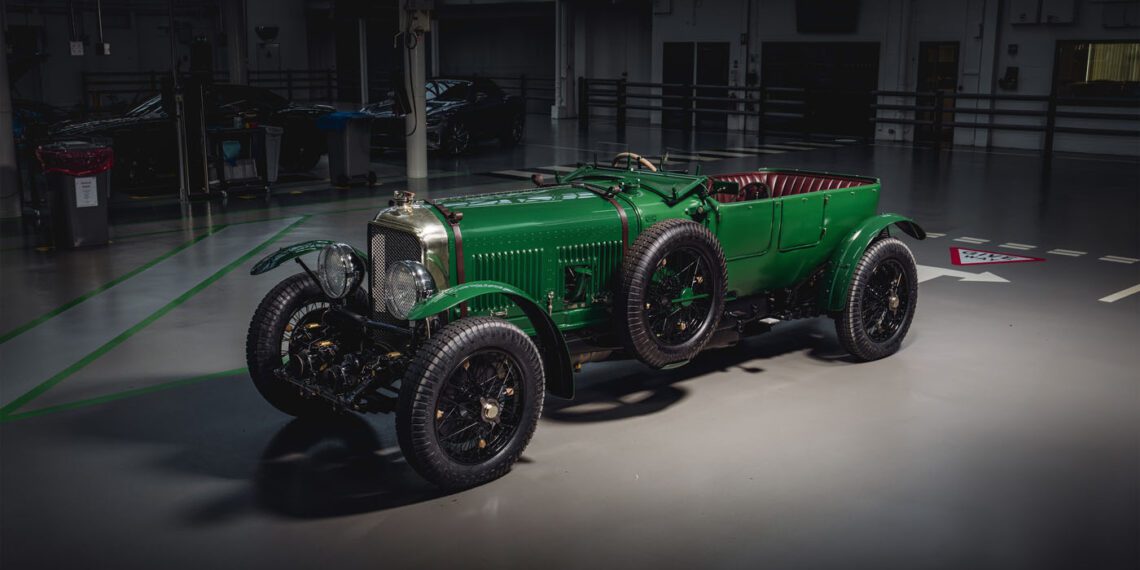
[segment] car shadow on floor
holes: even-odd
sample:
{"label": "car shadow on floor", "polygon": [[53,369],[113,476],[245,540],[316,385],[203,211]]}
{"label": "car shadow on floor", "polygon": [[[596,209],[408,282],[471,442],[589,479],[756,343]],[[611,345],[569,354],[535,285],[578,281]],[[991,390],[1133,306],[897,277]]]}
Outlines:
{"label": "car shadow on floor", "polygon": [[630,362],[598,364],[622,372],[614,377],[604,373],[596,378],[579,378],[575,398],[571,400],[547,397],[542,419],[558,422],[575,423],[615,421],[658,413],[678,403],[686,397],[688,390],[679,384],[718,372],[740,371],[752,375],[762,374],[765,370],[756,363],[794,352],[805,352],[807,357],[817,362],[848,362],[853,360],[839,345],[834,335],[824,329],[831,321],[813,320],[786,325],[769,334],[744,339],[734,347],[709,350],[700,354],[686,366],[670,370],[654,370],[639,364]]}
{"label": "car shadow on floor", "polygon": [[[393,417],[344,414],[308,419],[292,419],[281,425],[283,415],[269,408],[243,374],[9,424],[6,445],[32,445],[41,439],[18,437],[23,429],[59,440],[81,452],[90,447],[101,450],[98,468],[107,475],[93,479],[128,486],[139,484],[171,496],[189,495],[175,516],[190,526],[209,526],[259,513],[302,519],[317,519],[381,511],[438,499],[446,494],[418,476],[397,448]],[[682,369],[655,371],[633,362],[601,364],[582,375],[575,400],[548,399],[543,421],[570,423],[613,421],[663,412],[683,401],[692,388],[683,383],[721,372],[746,372],[732,375],[730,382],[765,382],[766,360],[794,353],[805,353],[808,360],[828,365],[843,352],[822,325],[805,321],[727,349],[707,351]],[[133,458],[139,449],[163,449],[142,470]],[[170,509],[173,502],[148,503],[158,510]]]}
{"label": "car shadow on floor", "polygon": [[446,494],[420,478],[405,461],[392,441],[385,447],[377,430],[361,416],[345,414],[327,418],[293,420],[278,432],[265,447],[253,479],[257,505],[272,512],[300,518],[330,517],[384,510],[438,498]]}

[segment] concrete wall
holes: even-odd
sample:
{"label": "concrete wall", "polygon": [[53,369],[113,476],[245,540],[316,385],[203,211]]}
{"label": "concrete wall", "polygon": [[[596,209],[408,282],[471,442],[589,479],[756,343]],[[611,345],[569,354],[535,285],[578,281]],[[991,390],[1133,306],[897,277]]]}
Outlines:
{"label": "concrete wall", "polygon": [[[1013,15],[1008,9],[1002,18],[998,41],[996,75],[1000,78],[1007,66],[1019,66],[1019,85],[1017,91],[994,90],[998,93],[1047,94],[1052,88],[1055,48],[1057,40],[1140,40],[1140,29],[1106,29],[1103,24],[1104,3],[1085,1],[1077,2],[1076,21],[1070,25],[1013,25]],[[1098,153],[1140,155],[1140,140],[1068,134],[1058,134],[1054,143],[1055,150]],[[1044,135],[1036,133],[1000,132],[993,135],[993,146],[1013,148],[1041,148]],[[1082,120],[1080,126],[1096,128],[1121,128],[1125,126],[1106,121]],[[1017,54],[1008,54],[1010,43],[1018,45]],[[1002,107],[1021,108],[1026,104],[1006,103]],[[1104,107],[1083,110],[1105,111]],[[1135,129],[1140,123],[1132,122],[1130,126]],[[1068,120],[1067,125],[1074,126],[1078,124]]]}
{"label": "concrete wall", "polygon": [[[438,10],[435,28],[439,34],[434,43],[438,50],[438,75],[476,75],[500,79],[499,83],[511,93],[516,93],[519,75],[527,75],[528,81],[541,79],[544,85],[553,81],[555,52],[554,37],[555,16],[553,2],[525,2],[502,5],[449,5]],[[531,100],[528,104],[529,112],[543,112],[550,104]]]}
{"label": "concrete wall", "polygon": [[[13,85],[16,97],[39,99],[56,106],[71,107],[80,104],[83,99],[82,72],[119,72],[166,71],[170,70],[169,19],[165,2],[154,2],[152,8],[139,4],[129,10],[110,4],[104,8],[104,37],[111,45],[111,56],[95,56],[96,20],[92,2],[82,3],[82,33],[89,38],[84,56],[69,56],[68,20],[63,3],[24,1],[6,3],[8,26],[39,26],[43,31],[45,57],[35,69]],[[306,0],[245,0],[249,69],[308,68],[308,35],[305,10]],[[226,49],[221,45],[222,27],[219,13],[211,10],[181,10],[177,16],[178,23],[190,26],[192,36],[204,35],[215,43],[214,64],[218,71],[226,71]],[[258,52],[260,41],[252,29],[262,25],[276,25],[281,29],[278,38],[280,45],[271,59]],[[180,43],[175,50],[183,70],[188,67],[189,49]],[[132,99],[131,94],[106,97],[108,103]]]}
{"label": "concrete wall", "polygon": [[[306,0],[246,0],[246,11],[248,51],[248,65],[250,70],[309,69],[308,29],[305,8]],[[277,48],[269,46],[258,37],[254,30],[259,26],[278,26]]]}
{"label": "concrete wall", "polygon": [[[38,99],[55,106],[70,107],[80,104],[83,99],[82,72],[119,72],[170,69],[170,55],[168,29],[168,17],[157,12],[132,12],[127,19],[115,20],[124,23],[124,27],[115,27],[104,22],[104,39],[111,44],[111,56],[95,56],[95,18],[93,12],[84,13],[83,32],[90,37],[83,56],[70,56],[69,51],[68,20],[64,13],[46,10],[37,13],[8,13],[9,26],[37,26],[43,30],[45,56],[39,65],[13,85],[15,97]],[[218,28],[215,21],[192,18],[179,18],[189,23],[194,33],[212,33]],[[179,45],[178,56],[184,66],[188,65],[188,49]],[[108,102],[130,99],[130,95],[107,97]],[[214,64],[221,66],[225,59],[217,59]]]}
{"label": "concrete wall", "polygon": [[[918,48],[921,41],[959,41],[958,90],[967,93],[1004,93],[1046,95],[1051,92],[1055,44],[1059,40],[1119,40],[1140,37],[1138,30],[1106,29],[1102,23],[1103,2],[1075,1],[1075,20],[1072,24],[1012,25],[1011,11],[1027,3],[1020,0],[861,0],[858,24],[853,33],[825,34],[801,34],[796,31],[796,0],[752,0],[751,30],[746,19],[750,0],[676,0],[658,3],[651,20],[651,79],[656,82],[662,78],[662,44],[671,41],[717,41],[730,43],[730,84],[743,85],[745,71],[759,63],[765,42],[876,42],[880,43],[879,90],[914,90],[917,84]],[[962,128],[955,131],[955,144],[1012,148],[1041,149],[1043,134]],[[1140,141],[1117,138],[1060,134],[1055,140],[1056,150],[1140,155]],[[879,125],[876,135],[877,139],[911,141],[915,134],[910,126]],[[1020,85],[1016,91],[1003,91],[996,82],[1008,66],[1020,67]],[[998,108],[1041,108],[1041,104],[1000,102]],[[959,114],[957,120],[986,122],[989,116]],[[1111,123],[1084,120],[1079,126],[1112,127]],[[1044,3],[1047,9],[1060,5],[1063,13],[1069,2],[1050,0]],[[747,55],[740,37],[749,32],[750,44]],[[1041,119],[1024,118],[1019,122],[1041,124]],[[1018,44],[1017,54],[1009,54],[1009,44]],[[1019,118],[1003,117],[1000,122],[1017,123]],[[958,107],[970,107],[976,103],[962,100]],[[729,128],[739,128],[742,123],[730,121]],[[884,110],[880,116],[900,116]],[[764,69],[757,70],[762,82]],[[592,44],[606,40],[591,39]]]}

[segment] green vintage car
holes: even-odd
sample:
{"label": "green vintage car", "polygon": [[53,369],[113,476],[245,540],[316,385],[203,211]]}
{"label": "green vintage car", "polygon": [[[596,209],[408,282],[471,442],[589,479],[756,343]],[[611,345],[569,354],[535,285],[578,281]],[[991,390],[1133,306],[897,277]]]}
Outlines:
{"label": "green vintage car", "polygon": [[[546,393],[572,399],[575,373],[586,362],[633,357],[656,369],[683,366],[704,349],[732,346],[743,337],[767,331],[777,322],[826,315],[835,318],[839,340],[856,360],[875,360],[897,352],[913,318],[918,294],[915,260],[907,245],[889,234],[892,226],[919,240],[926,236],[918,224],[901,215],[876,213],[881,185],[876,178],[782,169],[713,176],[663,171],[637,154],[623,153],[609,166],[584,165],[548,184],[536,178],[536,187],[510,192],[422,201],[403,191],[368,224],[368,252],[331,241],[308,242],[282,249],[255,265],[256,275],[294,258],[304,270],[271,289],[254,313],[247,339],[248,368],[258,390],[271,404],[290,415],[305,416],[341,410],[395,412],[399,445],[410,464],[428,480],[447,488],[470,487],[504,475],[519,458],[536,428]],[[320,250],[315,272],[299,256]]]}

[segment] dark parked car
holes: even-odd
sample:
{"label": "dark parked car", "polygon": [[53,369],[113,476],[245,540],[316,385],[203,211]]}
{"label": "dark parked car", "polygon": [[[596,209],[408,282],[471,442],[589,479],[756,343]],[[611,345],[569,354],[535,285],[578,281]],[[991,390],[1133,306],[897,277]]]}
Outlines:
{"label": "dark parked car", "polygon": [[45,129],[54,124],[68,119],[67,111],[41,102],[24,99],[13,99],[12,103],[13,117],[13,130],[15,138],[18,142],[25,136],[32,136],[37,129]]}
{"label": "dark parked car", "polygon": [[[495,83],[487,79],[465,79],[441,78],[428,81],[426,85],[427,148],[451,155],[458,155],[467,151],[474,142],[497,139],[505,146],[511,146],[521,141],[525,128],[525,103],[521,98],[505,94]],[[405,115],[396,113],[394,101],[388,100],[363,107],[362,111],[374,116],[372,128],[372,146],[376,148],[402,148],[405,144]]]}
{"label": "dark parked car", "polygon": [[[53,139],[111,139],[115,154],[112,187],[118,189],[135,189],[166,184],[177,177],[177,145],[173,125],[157,94],[121,116],[107,119],[57,125],[48,135]],[[324,105],[296,105],[266,89],[234,84],[213,84],[208,87],[205,98],[205,116],[207,127],[232,127],[237,117],[245,122],[283,127],[284,132],[281,144],[280,167],[283,171],[306,171],[312,169],[327,150],[325,135],[316,129],[316,117],[334,111],[332,107]]]}

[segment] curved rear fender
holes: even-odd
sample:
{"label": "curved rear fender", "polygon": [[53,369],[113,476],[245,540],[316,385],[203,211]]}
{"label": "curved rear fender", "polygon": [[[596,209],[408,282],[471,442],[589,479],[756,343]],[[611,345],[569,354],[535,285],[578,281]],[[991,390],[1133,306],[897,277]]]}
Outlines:
{"label": "curved rear fender", "polygon": [[412,308],[408,319],[414,321],[447,311],[461,304],[486,295],[499,294],[506,296],[520,308],[531,323],[539,342],[545,372],[547,392],[559,397],[569,399],[574,396],[574,387],[571,362],[566,342],[554,321],[541,305],[520,289],[495,281],[473,281],[444,290],[422,301]]}
{"label": "curved rear fender", "polygon": [[[259,275],[271,270],[288,261],[313,251],[317,251],[338,242],[330,240],[313,240],[281,248],[257,262],[250,271],[250,275]],[[366,268],[370,267],[367,253],[353,247],[355,253]]]}
{"label": "curved rear fender", "polygon": [[844,307],[849,286],[856,265],[866,249],[882,231],[893,224],[912,237],[921,240],[926,239],[926,232],[913,220],[897,214],[882,214],[867,219],[847,235],[832,257],[826,282],[827,286],[822,290],[821,306],[829,311],[840,311]]}

